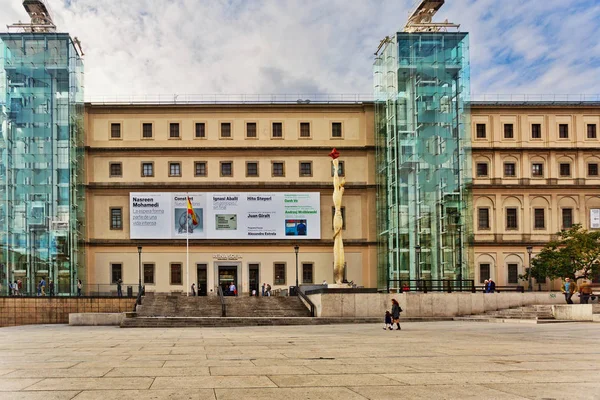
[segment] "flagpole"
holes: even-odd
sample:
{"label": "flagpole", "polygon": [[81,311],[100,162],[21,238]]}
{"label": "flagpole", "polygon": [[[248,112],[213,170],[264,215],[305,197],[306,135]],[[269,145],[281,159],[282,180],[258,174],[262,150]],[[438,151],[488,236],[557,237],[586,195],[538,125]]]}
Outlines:
{"label": "flagpole", "polygon": [[[186,273],[187,277],[186,279],[187,291],[187,296],[189,296],[190,285],[189,284],[189,219],[190,215],[188,211],[186,209]],[[188,202],[190,202],[189,195],[189,193],[186,193],[186,198]]]}

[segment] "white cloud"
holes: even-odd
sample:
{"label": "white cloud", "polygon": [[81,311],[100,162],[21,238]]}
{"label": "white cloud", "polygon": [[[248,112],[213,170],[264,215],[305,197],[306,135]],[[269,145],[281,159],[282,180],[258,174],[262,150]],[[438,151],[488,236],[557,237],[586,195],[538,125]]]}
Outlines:
{"label": "white cloud", "polygon": [[[382,38],[403,26],[413,1],[365,0],[209,0],[49,0],[59,31],[67,31],[81,39],[85,51],[86,96],[143,94],[270,93],[371,93],[373,53]],[[596,38],[600,25],[600,7],[595,0],[549,0],[524,3],[520,0],[452,0],[440,11],[438,19],[461,23],[461,30],[470,32],[472,73],[472,93],[530,93],[600,93],[600,47]],[[19,0],[0,0],[0,26],[28,18]]]}

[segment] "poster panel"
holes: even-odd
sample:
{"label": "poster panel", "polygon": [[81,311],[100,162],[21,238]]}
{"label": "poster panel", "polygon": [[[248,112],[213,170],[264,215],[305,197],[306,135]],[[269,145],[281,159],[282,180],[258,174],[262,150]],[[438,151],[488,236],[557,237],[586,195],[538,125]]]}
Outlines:
{"label": "poster panel", "polygon": [[600,229],[600,209],[590,209],[590,228],[593,229]]}

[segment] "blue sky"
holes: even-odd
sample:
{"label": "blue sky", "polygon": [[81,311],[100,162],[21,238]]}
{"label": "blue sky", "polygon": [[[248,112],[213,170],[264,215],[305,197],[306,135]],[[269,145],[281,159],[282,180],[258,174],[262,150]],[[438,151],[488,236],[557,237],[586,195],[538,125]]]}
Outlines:
{"label": "blue sky", "polygon": [[[81,39],[86,56],[86,97],[139,94],[276,93],[371,93],[373,54],[380,40],[404,26],[414,0],[130,0],[48,0],[60,31],[67,31]],[[461,31],[470,32],[471,68],[471,91],[475,94],[600,94],[600,0],[448,0],[435,19],[461,23]],[[27,19],[20,0],[0,0],[0,26]]]}

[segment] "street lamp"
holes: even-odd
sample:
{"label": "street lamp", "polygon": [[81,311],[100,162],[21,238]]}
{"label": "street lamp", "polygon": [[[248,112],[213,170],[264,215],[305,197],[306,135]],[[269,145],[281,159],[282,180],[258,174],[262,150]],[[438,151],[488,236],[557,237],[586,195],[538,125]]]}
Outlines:
{"label": "street lamp", "polygon": [[139,276],[138,297],[138,298],[141,303],[141,299],[140,295],[142,292],[141,270],[141,262],[142,246],[138,246],[137,248],[138,250],[138,254],[139,264],[138,262],[139,270]]}
{"label": "street lamp", "polygon": [[532,273],[531,262],[531,258],[533,247],[531,246],[527,246],[526,249],[527,249],[528,257],[528,269],[529,267],[528,276],[528,291],[531,292],[533,291],[532,282]]}
{"label": "street lamp", "polygon": [[416,266],[415,271],[417,278],[417,290],[419,290],[421,284],[420,261],[421,246],[416,244],[415,248],[416,260]]}
{"label": "street lamp", "polygon": [[294,248],[296,259],[296,295],[299,289],[299,285],[298,268],[298,260],[299,246],[295,244]]}

